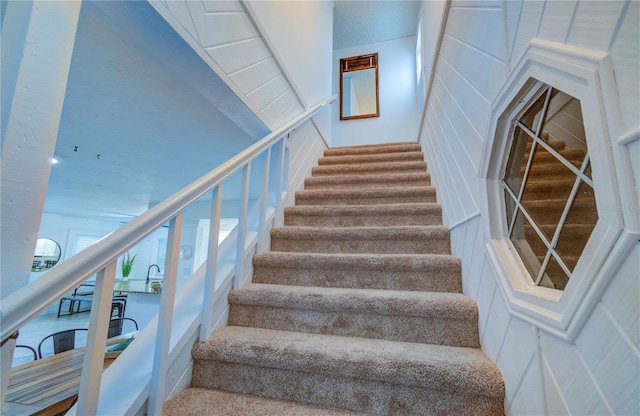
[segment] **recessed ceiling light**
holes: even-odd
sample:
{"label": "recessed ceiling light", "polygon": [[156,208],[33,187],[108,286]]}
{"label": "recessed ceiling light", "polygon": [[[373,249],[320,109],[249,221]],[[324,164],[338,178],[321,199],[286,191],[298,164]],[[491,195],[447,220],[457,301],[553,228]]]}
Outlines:
{"label": "recessed ceiling light", "polygon": [[63,160],[64,159],[59,156],[55,155],[50,159],[50,163],[53,165],[61,163]]}

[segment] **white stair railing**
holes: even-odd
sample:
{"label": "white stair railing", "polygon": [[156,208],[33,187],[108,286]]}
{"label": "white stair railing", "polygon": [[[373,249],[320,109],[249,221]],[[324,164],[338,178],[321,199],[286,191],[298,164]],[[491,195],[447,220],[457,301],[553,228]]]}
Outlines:
{"label": "white stair railing", "polygon": [[73,257],[53,268],[37,280],[25,286],[2,300],[0,307],[1,339],[5,339],[83,282],[96,275],[94,294],[76,414],[96,414],[104,361],[106,337],[116,273],[118,258],[160,228],[169,223],[163,288],[161,294],[155,350],[147,414],[160,414],[165,396],[165,382],[168,365],[169,342],[171,335],[182,221],[185,210],[206,194],[211,193],[211,216],[200,334],[201,339],[206,339],[213,328],[212,315],[218,257],[218,233],[220,224],[223,181],[238,171],[242,171],[242,189],[233,286],[238,289],[244,276],[242,268],[247,230],[249,191],[249,177],[252,161],[264,154],[265,164],[261,187],[262,192],[259,211],[258,252],[264,249],[264,228],[267,211],[267,192],[274,147],[280,151],[276,186],[275,213],[281,210],[284,163],[285,136],[310,118],[318,111],[335,100],[334,96],[322,101],[215,169]]}

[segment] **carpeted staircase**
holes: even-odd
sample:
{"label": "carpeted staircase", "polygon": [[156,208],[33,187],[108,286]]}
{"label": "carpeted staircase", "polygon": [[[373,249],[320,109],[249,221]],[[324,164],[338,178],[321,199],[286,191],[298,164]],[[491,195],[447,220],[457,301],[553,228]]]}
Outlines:
{"label": "carpeted staircase", "polygon": [[[541,146],[537,146],[522,198],[524,207],[541,230],[547,240],[551,241],[562,215],[577,176]],[[570,271],[573,270],[598,220],[594,192],[590,186],[582,183],[568,213],[556,247]],[[516,234],[523,237],[538,261],[533,262],[531,273],[536,276],[547,253],[547,248],[529,222],[520,217],[515,224],[524,231]],[[540,285],[559,290],[563,290],[570,279],[556,261],[550,260]],[[565,142],[552,140],[544,132],[541,136],[545,142],[579,170],[587,153],[583,150],[571,150],[566,148]],[[531,140],[525,148],[525,156],[519,169],[519,183],[523,180],[531,147]]]}
{"label": "carpeted staircase", "polygon": [[165,415],[347,415],[352,414],[397,415],[503,415],[504,387],[500,372],[479,348],[477,307],[471,299],[461,294],[461,261],[450,255],[449,230],[442,225],[441,213],[418,143],[394,144],[335,148],[327,150],[305,182],[305,190],[296,193],[296,205],[285,209],[285,226],[271,230],[271,251],[254,257],[253,283],[230,293],[229,326],[214,332],[209,341],[196,343],[192,351],[194,363],[191,387],[165,403]]}

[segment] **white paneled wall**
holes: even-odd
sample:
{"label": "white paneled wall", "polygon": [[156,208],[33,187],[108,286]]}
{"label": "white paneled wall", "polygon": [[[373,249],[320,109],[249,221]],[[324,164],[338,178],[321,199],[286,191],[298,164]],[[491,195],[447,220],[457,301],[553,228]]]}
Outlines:
{"label": "white paneled wall", "polygon": [[[622,133],[638,129],[640,118],[639,1],[452,1],[449,13],[420,139],[444,210],[445,221],[452,229],[452,252],[463,259],[463,291],[478,302],[480,333],[483,349],[502,371],[506,385],[505,412],[515,415],[564,414],[640,414],[640,284],[639,280],[640,247],[636,247],[628,256],[588,319],[573,343],[565,341],[512,314],[485,250],[484,219],[480,212],[483,202],[478,190],[483,184],[477,175],[489,126],[491,105],[513,69],[534,37],[568,45],[610,53],[616,75]],[[632,161],[639,157],[637,141],[622,147]],[[633,206],[623,208],[639,211],[636,194]],[[633,193],[633,188],[621,191]]]}
{"label": "white paneled wall", "polygon": [[303,107],[298,97],[283,72],[266,41],[257,30],[252,19],[240,1],[159,0],[150,2],[168,22],[244,102],[271,130],[275,129],[302,112]]}
{"label": "white paneled wall", "polygon": [[318,159],[323,156],[323,151],[327,148],[313,123],[308,121],[294,130],[286,140],[286,144],[290,154],[289,165],[289,189],[283,203],[284,206],[289,206],[295,204],[295,191],[304,189],[304,179],[310,176],[312,167],[316,165]]}

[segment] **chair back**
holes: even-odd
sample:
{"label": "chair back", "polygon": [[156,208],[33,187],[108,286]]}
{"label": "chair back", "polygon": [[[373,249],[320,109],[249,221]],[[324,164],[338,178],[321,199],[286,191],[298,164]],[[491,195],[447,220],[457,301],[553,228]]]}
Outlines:
{"label": "chair back", "polygon": [[52,338],[54,355],[65,351],[70,350],[75,348],[76,334],[79,331],[85,331],[88,333],[88,328],[75,328],[61,331],[51,334],[42,339],[38,346],[38,354],[39,358],[43,357],[42,351],[42,347],[45,342],[50,338]]}
{"label": "chair back", "polygon": [[28,349],[32,352],[34,359],[35,360],[39,359],[36,351],[33,347],[27,345],[23,345],[17,344],[16,346],[15,344],[15,348],[23,348]]}
{"label": "chair back", "polygon": [[125,321],[129,321],[133,323],[136,331],[139,329],[137,323],[134,319],[130,318],[120,317],[112,318],[109,323],[108,333],[107,337],[110,338],[121,335],[123,331],[123,325]]}

